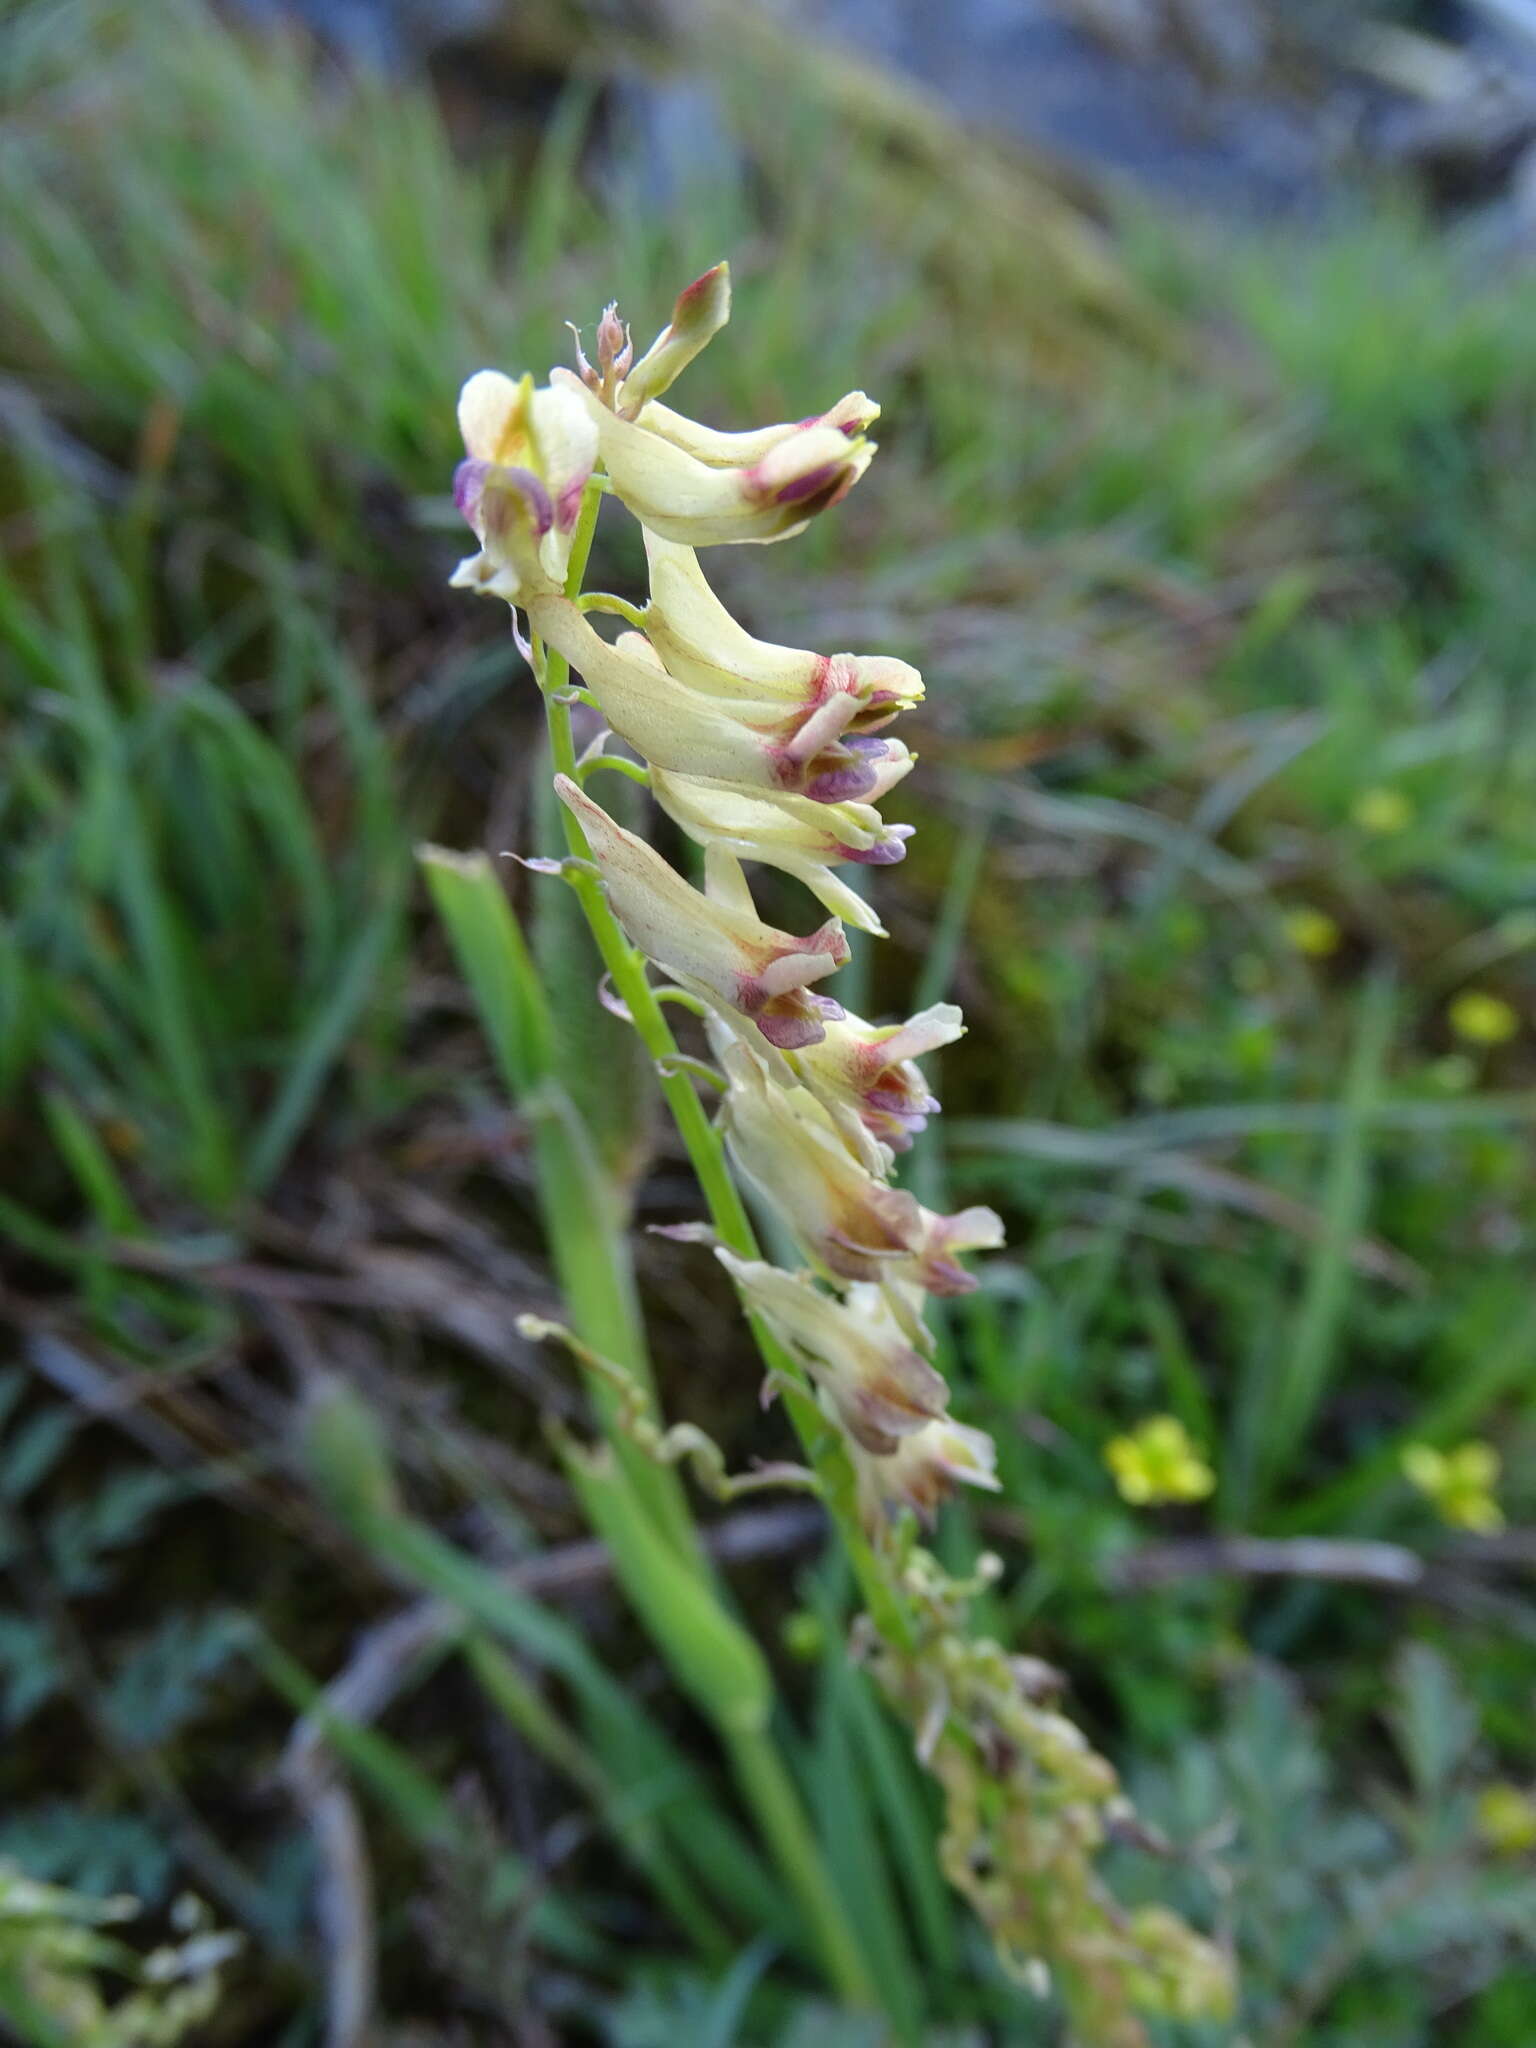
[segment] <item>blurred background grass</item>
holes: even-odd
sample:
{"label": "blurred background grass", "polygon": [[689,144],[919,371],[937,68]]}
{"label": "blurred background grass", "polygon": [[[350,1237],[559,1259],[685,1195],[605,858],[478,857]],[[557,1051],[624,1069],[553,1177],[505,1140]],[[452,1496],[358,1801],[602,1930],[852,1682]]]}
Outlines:
{"label": "blurred background grass", "polygon": [[[1127,1843],[1127,1885],[1216,1913],[1243,1950],[1247,2007],[1234,2041],[1525,2048],[1536,2028],[1532,1176],[1536,742],[1528,668],[1536,634],[1536,286],[1481,216],[1427,215],[1435,182],[1344,178],[1324,205],[1233,221],[1089,181],[919,95],[866,50],[830,50],[748,9],[706,16],[685,50],[628,10],[526,9],[419,80],[182,5],[30,0],[0,24],[0,691],[0,1037],[5,1359],[0,1368],[0,1852],[34,1876],[142,1899],[148,1929],[187,1886],[248,1937],[208,2043],[305,2042],[336,2022],[336,1858],[313,1748],[286,1749],[296,1716],[402,1608],[401,1580],[354,1541],[304,1475],[297,1411],[339,1379],[379,1418],[421,1516],[554,1599],[595,1671],[530,1638],[524,1675],[593,1745],[579,1769],[507,1738],[440,1633],[341,1704],[368,1727],[336,1740],[362,1808],[387,2043],[1053,2041],[1053,2019],[995,1968],[937,1880],[924,1790],[837,1644],[848,1593],[800,1508],[728,1516],[720,1535],[744,1609],[781,1647],[796,1762],[891,1999],[880,2023],[825,2009],[696,1734],[611,1599],[539,1426],[579,1400],[513,1320],[550,1306],[524,1143],[410,867],[414,841],[531,849],[546,838],[535,707],[493,608],[451,600],[453,392],[483,362],[538,366],[612,295],[646,334],[681,280],[728,253],[739,285],[731,337],[689,372],[688,408],[722,423],[800,414],[860,383],[886,407],[875,477],[795,547],[721,563],[728,596],[772,638],[899,652],[926,671],[911,857],[874,881],[895,943],[855,963],[872,1014],[954,992],[972,1029],[940,1062],[947,1118],[913,1166],[928,1194],[995,1202],[1012,1242],[944,1332],[960,1412],[999,1437],[1001,1505],[950,1521],[957,1559],[978,1527],[1009,1567],[988,1622],[1069,1675],[1073,1709],[1121,1766],[1173,1853]],[[589,966],[553,903],[512,885],[571,1019],[567,1074],[649,1222],[694,1210],[622,1033],[591,1014]],[[738,1324],[695,1253],[649,1238],[640,1255],[663,1389],[743,1458],[774,1446]],[[1117,1495],[1104,1445],[1159,1412],[1180,1418],[1218,1480],[1202,1506],[1134,1510]],[[718,1928],[691,1926],[604,1848],[666,1781]],[[1405,1445],[1499,1448],[1502,1534],[1450,1530],[1401,1473]],[[600,533],[601,579],[633,590],[639,559]]]}

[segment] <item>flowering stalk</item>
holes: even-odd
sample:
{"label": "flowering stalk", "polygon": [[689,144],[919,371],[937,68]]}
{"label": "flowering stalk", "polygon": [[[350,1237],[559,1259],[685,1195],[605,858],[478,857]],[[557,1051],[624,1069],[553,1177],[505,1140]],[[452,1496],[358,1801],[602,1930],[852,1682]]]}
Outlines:
{"label": "flowering stalk", "polygon": [[[991,1439],[953,1418],[922,1305],[975,1286],[960,1256],[1001,1243],[1001,1222],[986,1208],[939,1216],[892,1182],[895,1159],[937,1108],[914,1061],[961,1033],[960,1012],[943,1003],[893,1027],[848,1017],[824,985],[849,955],[840,917],[878,934],[878,918],[834,870],[900,860],[910,828],[885,821],[878,806],[913,764],[886,726],[923,693],[916,671],[883,657],[825,656],[757,640],[731,619],[709,586],[695,548],[786,539],[840,500],[870,465],[876,405],[855,391],[821,414],[745,434],[719,433],[669,410],[659,396],[729,317],[729,279],[722,264],[681,293],[668,326],[639,361],[612,306],[597,329],[597,355],[539,388],[483,370],[459,402],[467,452],[455,493],[480,545],[453,579],[527,614],[526,654],[544,693],[568,858],[558,865],[579,896],[614,993],[651,1056],[710,1212],[708,1231],[759,1340],[769,1396],[783,1398],[830,1516],[849,1554],[868,1613],[855,1639],[946,1795],[943,1867],[993,1932],[1001,1957],[1032,1981],[1052,1973],[1078,2030],[1105,2048],[1144,2042],[1141,2014],[1216,2017],[1231,2004],[1226,1959],[1169,1913],[1121,1911],[1094,1873],[1095,1849],[1132,1826],[1111,1770],[1065,1718],[1033,1696],[1034,1668],[966,1629],[967,1595],[913,1539],[955,1486],[997,1487]],[[715,1715],[780,1867],[815,1912],[826,1874],[767,1748],[734,1746],[762,1734],[762,1672],[735,1642],[714,1639],[710,1588],[647,1524],[643,1497],[619,1482],[611,1453],[566,1448],[568,1469],[636,1604],[681,1682],[706,1708],[729,1692],[733,1711]],[[584,785],[603,764],[634,774],[705,854],[702,891],[607,814]],[[651,578],[646,607],[581,588],[599,502],[607,489],[642,523]],[[772,866],[799,879],[833,917],[805,931],[776,929],[760,918],[742,862]],[[639,1392],[607,1413],[656,1458],[688,1454],[718,1489],[724,1473],[688,1423],[663,1430]],[[702,1015],[723,1099],[713,1122],[694,1086],[700,1063],[682,1059],[662,1003],[675,1000]],[[793,1272],[762,1260],[737,1182],[775,1209],[806,1264]],[[609,729],[578,761],[570,717],[577,694],[600,710]],[[619,1368],[574,1342],[568,1348],[607,1385]],[[633,629],[605,640],[591,614],[617,614]],[[639,761],[604,754],[610,736],[627,743]]]}

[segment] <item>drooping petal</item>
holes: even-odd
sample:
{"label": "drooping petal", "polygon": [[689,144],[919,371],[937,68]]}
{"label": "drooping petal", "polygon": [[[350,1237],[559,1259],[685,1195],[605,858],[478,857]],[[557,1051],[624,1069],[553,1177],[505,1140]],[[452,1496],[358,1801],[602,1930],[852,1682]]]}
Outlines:
{"label": "drooping petal", "polygon": [[900,1438],[888,1455],[873,1454],[856,1445],[853,1452],[861,1505],[866,1521],[873,1525],[906,1507],[930,1527],[941,1504],[959,1483],[989,1491],[1001,1490],[996,1473],[996,1445],[985,1432],[944,1417]]}
{"label": "drooping petal", "polygon": [[911,1194],[893,1188],[853,1158],[827,1111],[807,1089],[780,1085],[743,1046],[724,1049],[723,1061],[730,1083],[720,1115],[730,1154],[738,1169],[777,1210],[806,1254],[820,1269],[845,1280],[876,1282],[904,1271],[924,1245],[924,1213]]}
{"label": "drooping petal", "polygon": [[887,825],[871,806],[856,803],[824,804],[803,796],[763,791],[657,770],[652,775],[652,790],[667,813],[701,844],[721,844],[741,859],[756,860],[798,877],[835,915],[878,936],[884,929],[872,907],[832,872],[840,863],[888,864],[903,857],[910,827]]}
{"label": "drooping petal", "polygon": [[927,1087],[914,1059],[962,1036],[965,1028],[959,1007],[943,1002],[919,1013],[902,1025],[874,1026],[851,1014],[829,1028],[823,1041],[795,1056],[796,1072],[840,1120],[861,1156],[869,1142],[904,1151],[939,1106]]}
{"label": "drooping petal", "polygon": [[836,919],[803,938],[775,929],[744,909],[703,896],[650,847],[622,828],[569,777],[557,776],[554,787],[582,825],[614,911],[634,945],[685,985],[751,1020],[769,1044],[787,1050],[813,1043],[822,1035],[824,1010],[807,988],[847,961],[850,948]]}

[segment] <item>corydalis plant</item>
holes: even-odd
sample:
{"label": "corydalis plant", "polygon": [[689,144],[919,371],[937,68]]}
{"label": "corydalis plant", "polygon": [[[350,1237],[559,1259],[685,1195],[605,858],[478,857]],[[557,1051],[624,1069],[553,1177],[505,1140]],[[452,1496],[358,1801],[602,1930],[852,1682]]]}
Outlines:
{"label": "corydalis plant", "polygon": [[[855,1640],[947,1799],[942,1864],[988,1925],[1006,1962],[1035,1979],[1052,1972],[1084,2039],[1112,2048],[1145,2040],[1140,2014],[1213,2017],[1230,2007],[1230,1975],[1219,1951],[1168,1913],[1123,1913],[1093,1869],[1097,1847],[1131,1825],[1111,1768],[1037,1691],[1034,1668],[967,1632],[966,1594],[913,1539],[957,1484],[997,1489],[995,1445],[952,1416],[923,1302],[974,1287],[960,1255],[1002,1243],[1000,1220],[987,1208],[939,1216],[892,1182],[896,1156],[937,1108],[915,1060],[961,1035],[960,1011],[943,1003],[899,1025],[873,1025],[845,1013],[824,985],[849,956],[841,919],[880,934],[879,918],[835,870],[900,860],[909,831],[878,808],[914,763],[890,722],[923,696],[917,671],[887,656],[815,653],[757,640],[727,613],[698,563],[696,548],[787,539],[840,499],[869,467],[877,406],[858,391],[811,418],[744,433],[716,432],[669,409],[660,396],[729,317],[729,274],[722,263],[680,294],[669,325],[639,360],[613,306],[597,326],[596,355],[538,385],[482,370],[465,385],[459,409],[466,450],[455,495],[480,544],[453,582],[505,600],[546,701],[570,858],[561,865],[581,897],[620,1006],[654,1056],[710,1209],[714,1245],[753,1323],[773,1391],[784,1395],[813,1469],[791,1475],[819,1491],[848,1548],[868,1609]],[[584,785],[605,766],[636,775],[704,853],[700,890],[597,804]],[[643,527],[651,587],[645,607],[581,587],[598,501],[612,493]],[[760,918],[743,863],[767,864],[799,878],[833,917],[800,934]],[[702,1014],[722,1099],[710,1122],[660,1007],[666,999]],[[778,1214],[806,1265],[790,1272],[762,1259],[725,1161]],[[700,1433],[686,1421],[664,1431],[633,1391],[625,1412],[653,1456],[699,1449]],[[571,673],[608,728],[578,762],[570,731]],[[605,639],[591,615],[616,615],[629,629]],[[572,1355],[621,1378],[572,1340]]]}

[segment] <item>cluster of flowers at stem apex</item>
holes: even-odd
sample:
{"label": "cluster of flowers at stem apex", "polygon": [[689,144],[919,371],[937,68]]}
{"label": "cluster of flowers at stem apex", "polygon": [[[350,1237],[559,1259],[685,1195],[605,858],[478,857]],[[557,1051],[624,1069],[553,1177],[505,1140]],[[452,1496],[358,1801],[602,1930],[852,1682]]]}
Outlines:
{"label": "cluster of flowers at stem apex", "polygon": [[[1110,1767],[1062,1716],[1032,1699],[1018,1660],[963,1630],[963,1594],[913,1540],[910,1512],[929,1522],[953,1486],[997,1487],[991,1438],[951,1417],[922,1303],[974,1286],[961,1256],[1001,1243],[1000,1219],[984,1207],[938,1215],[893,1182],[895,1163],[937,1108],[916,1062],[962,1034],[960,1011],[943,1002],[900,1024],[875,1025],[843,1011],[825,985],[849,954],[843,923],[880,934],[877,915],[837,869],[900,860],[909,828],[886,822],[879,807],[913,765],[889,724],[923,695],[918,673],[890,657],[815,653],[755,639],[720,603],[698,562],[698,548],[786,539],[844,496],[869,465],[877,407],[857,391],[816,417],[741,434],[716,432],[669,409],[660,396],[727,319],[730,287],[722,264],[681,293],[668,326],[639,360],[612,307],[598,325],[595,354],[539,386],[482,370],[459,401],[466,453],[455,496],[480,544],[453,579],[525,613],[534,669],[548,689],[551,652],[577,676],[608,730],[555,785],[569,815],[571,844],[596,867],[609,907],[636,949],[701,1008],[724,1085],[719,1123],[735,1171],[779,1216],[805,1264],[793,1271],[716,1247],[746,1307],[810,1383],[846,1449],[874,1553],[916,1632],[871,1645],[871,1668],[945,1792],[944,1866],[1010,1958],[1035,1978],[1049,1959],[1080,2038],[1103,2048],[1143,2048],[1140,2014],[1222,2018],[1231,2007],[1230,1971],[1213,1945],[1158,1908],[1123,1912],[1094,1875],[1096,1849],[1131,1822]],[[572,560],[594,477],[641,522],[650,575],[646,605],[578,590]],[[703,851],[700,889],[596,803],[585,786],[610,735],[629,746],[659,806]],[[799,879],[830,915],[807,931],[778,930],[759,916],[743,864],[769,865]],[[618,615],[627,629],[605,637],[592,614]]]}
{"label": "cluster of flowers at stem apex", "polygon": [[[955,1483],[995,1488],[993,1444],[953,1419],[920,1309],[925,1294],[955,1295],[974,1285],[959,1255],[1001,1243],[1001,1224],[989,1209],[937,1215],[891,1183],[895,1161],[936,1108],[915,1060],[961,1035],[960,1011],[942,1003],[903,1023],[879,1026],[847,1014],[821,985],[848,957],[845,922],[879,935],[878,916],[837,870],[900,860],[911,828],[885,820],[879,806],[914,764],[890,722],[922,697],[921,676],[894,657],[817,653],[758,640],[731,616],[707,582],[696,549],[786,539],[843,497],[870,464],[876,404],[854,391],[818,416],[743,433],[716,432],[668,408],[660,396],[729,317],[729,272],[720,264],[680,293],[669,324],[640,359],[612,306],[598,325],[594,363],[577,340],[577,370],[554,369],[545,385],[484,369],[465,384],[458,410],[467,453],[455,478],[455,496],[480,545],[455,573],[455,584],[503,599],[527,617],[530,647],[561,655],[614,736],[637,755],[657,804],[704,850],[701,890],[593,800],[581,771],[555,778],[625,933],[669,981],[702,1003],[726,1083],[720,1121],[736,1172],[779,1211],[807,1264],[795,1273],[719,1251],[743,1300],[806,1372],[855,1460],[863,1515],[876,1530],[904,1506],[928,1518]],[[595,476],[641,522],[650,578],[644,609],[571,587],[571,555],[589,483]],[[799,879],[830,916],[804,934],[779,930],[759,917],[742,863],[768,865]],[[607,638],[592,621],[605,611],[628,627]]]}

